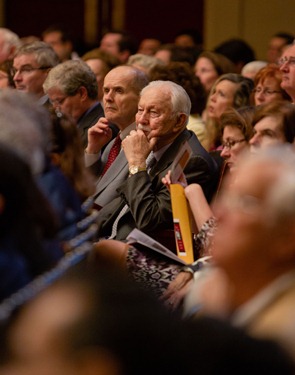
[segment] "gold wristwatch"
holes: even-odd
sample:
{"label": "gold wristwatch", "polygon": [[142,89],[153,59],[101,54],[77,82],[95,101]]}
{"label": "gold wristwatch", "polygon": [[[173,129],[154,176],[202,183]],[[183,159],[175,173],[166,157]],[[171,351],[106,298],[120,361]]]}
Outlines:
{"label": "gold wristwatch", "polygon": [[133,165],[132,164],[129,168],[129,175],[133,175],[141,171],[145,171],[148,169],[145,167],[141,167]]}

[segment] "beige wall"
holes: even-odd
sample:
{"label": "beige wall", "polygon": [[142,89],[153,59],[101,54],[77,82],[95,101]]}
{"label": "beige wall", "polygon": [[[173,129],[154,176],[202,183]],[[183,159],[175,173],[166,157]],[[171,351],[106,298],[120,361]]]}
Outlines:
{"label": "beige wall", "polygon": [[234,37],[240,37],[246,40],[254,49],[258,59],[264,59],[266,54],[266,49],[268,41],[271,35],[277,32],[282,31],[289,32],[295,34],[295,0],[205,0],[204,28],[205,48],[211,49],[224,40]]}

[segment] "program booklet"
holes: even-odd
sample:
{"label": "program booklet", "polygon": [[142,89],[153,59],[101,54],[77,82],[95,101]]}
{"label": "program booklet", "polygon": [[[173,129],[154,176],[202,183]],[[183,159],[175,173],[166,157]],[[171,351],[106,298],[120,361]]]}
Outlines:
{"label": "program booklet", "polygon": [[160,243],[155,240],[149,236],[142,232],[136,228],[130,232],[130,233],[127,238],[127,242],[130,244],[139,244],[147,248],[157,252],[183,265],[186,265],[187,263],[176,255],[171,251]]}

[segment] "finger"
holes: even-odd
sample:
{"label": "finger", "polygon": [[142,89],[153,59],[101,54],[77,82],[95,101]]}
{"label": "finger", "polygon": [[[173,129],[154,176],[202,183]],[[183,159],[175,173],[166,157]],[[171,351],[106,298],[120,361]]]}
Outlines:
{"label": "finger", "polygon": [[150,149],[152,150],[155,146],[158,140],[158,138],[156,137],[152,137],[154,138],[150,138],[149,141]]}

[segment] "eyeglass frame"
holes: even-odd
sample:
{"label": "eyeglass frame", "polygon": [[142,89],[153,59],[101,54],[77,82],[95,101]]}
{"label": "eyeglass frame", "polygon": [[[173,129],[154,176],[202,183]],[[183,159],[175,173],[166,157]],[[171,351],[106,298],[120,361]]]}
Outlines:
{"label": "eyeglass frame", "polygon": [[50,67],[38,67],[36,68],[28,66],[24,66],[19,69],[14,68],[12,67],[10,71],[10,72],[13,78],[16,74],[16,73],[23,74],[23,73],[28,74],[34,71],[39,70],[46,70],[52,68]]}
{"label": "eyeglass frame", "polygon": [[269,96],[276,93],[282,93],[282,90],[278,90],[262,89],[254,88],[252,92],[255,94],[258,93],[258,94],[261,93],[266,96]]}
{"label": "eyeglass frame", "polygon": [[245,137],[244,139],[236,140],[229,140],[221,143],[221,144],[223,148],[223,149],[228,148],[226,149],[231,150],[236,144],[246,141]]}
{"label": "eyeglass frame", "polygon": [[286,64],[289,65],[295,65],[295,56],[284,56],[286,57],[281,57],[281,58],[277,60],[277,64],[280,68],[281,67]]}
{"label": "eyeglass frame", "polygon": [[54,100],[49,99],[49,100],[52,105],[61,106],[64,102],[69,96],[70,95],[68,95],[64,96],[64,97],[60,99],[56,98],[58,99],[52,99]]}

